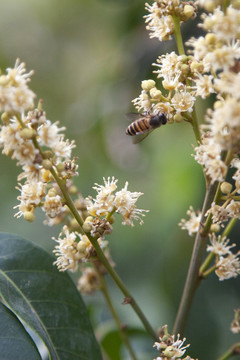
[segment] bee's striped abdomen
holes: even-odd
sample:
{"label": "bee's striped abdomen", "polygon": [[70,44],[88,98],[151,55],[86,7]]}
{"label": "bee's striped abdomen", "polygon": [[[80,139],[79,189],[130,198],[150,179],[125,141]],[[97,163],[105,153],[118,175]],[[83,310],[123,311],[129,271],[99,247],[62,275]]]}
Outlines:
{"label": "bee's striped abdomen", "polygon": [[126,130],[126,134],[132,136],[137,134],[140,133],[144,132],[150,129],[149,121],[147,119],[143,118],[140,119],[135,121],[131,124],[130,124]]}

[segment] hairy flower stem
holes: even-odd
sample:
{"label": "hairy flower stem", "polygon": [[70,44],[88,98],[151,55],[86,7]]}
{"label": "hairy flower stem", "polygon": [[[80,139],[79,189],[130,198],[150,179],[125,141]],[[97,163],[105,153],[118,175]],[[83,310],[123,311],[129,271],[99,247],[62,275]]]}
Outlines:
{"label": "hairy flower stem", "polygon": [[240,343],[237,343],[232,346],[231,347],[226,353],[221,356],[218,360],[227,360],[234,356],[239,355],[240,353]]}
{"label": "hairy flower stem", "polygon": [[102,292],[109,309],[115,322],[122,340],[129,352],[130,356],[132,360],[137,360],[137,358],[128,339],[125,329],[126,328],[122,325],[117,313],[115,310],[110,297],[105,281],[103,276],[98,272],[98,275],[100,280],[101,286],[101,290]]}
{"label": "hairy flower stem", "polygon": [[179,54],[180,55],[185,55],[185,52],[182,37],[180,27],[180,18],[176,16],[172,15],[173,20],[174,24],[174,34],[176,41]]}
{"label": "hairy flower stem", "polygon": [[[98,258],[106,268],[108,272],[124,295],[125,297],[129,299],[129,303],[132,307],[144,326],[146,330],[154,339],[154,340],[158,340],[158,337],[135,300],[131,294],[127,289],[120,278],[111,265],[105,256],[100,246],[99,245],[96,237],[92,237],[89,233],[85,232],[96,251]],[[62,192],[65,199],[66,204],[77,221],[80,226],[82,231],[83,220],[80,215],[75,206],[62,180],[58,176],[53,168],[50,171]]]}
{"label": "hairy flower stem", "polygon": [[201,279],[199,276],[199,268],[203,257],[206,241],[207,235],[211,225],[211,215],[207,219],[204,226],[203,225],[206,211],[210,208],[211,204],[216,197],[218,185],[219,183],[215,182],[209,186],[206,193],[202,210],[202,214],[200,222],[200,226],[198,232],[196,236],[193,250],[189,268],[181,300],[177,315],[173,329],[173,333],[176,334],[181,333],[179,334],[183,335],[184,330],[187,319],[193,299],[196,290],[199,284]]}

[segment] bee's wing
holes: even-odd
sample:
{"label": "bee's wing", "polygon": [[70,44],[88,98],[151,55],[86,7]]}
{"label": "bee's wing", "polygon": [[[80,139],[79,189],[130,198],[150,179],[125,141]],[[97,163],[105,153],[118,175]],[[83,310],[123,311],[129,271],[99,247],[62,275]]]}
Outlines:
{"label": "bee's wing", "polygon": [[145,131],[137,134],[134,136],[133,137],[133,144],[136,144],[144,140],[153,130],[154,129],[149,129]]}
{"label": "bee's wing", "polygon": [[134,112],[130,112],[132,113],[127,113],[125,116],[127,119],[128,120],[131,122],[132,122],[139,119],[144,116],[143,114]]}

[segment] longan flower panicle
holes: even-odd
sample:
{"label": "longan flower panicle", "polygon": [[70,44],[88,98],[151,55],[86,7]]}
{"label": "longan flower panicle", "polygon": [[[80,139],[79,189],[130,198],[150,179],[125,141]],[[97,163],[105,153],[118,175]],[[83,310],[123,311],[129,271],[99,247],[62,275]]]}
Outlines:
{"label": "longan flower panicle", "polygon": [[[66,186],[68,187],[68,180],[77,175],[77,166],[75,163],[75,159],[71,160],[71,156],[72,150],[75,146],[74,141],[65,140],[64,134],[62,134],[66,127],[60,127],[58,122],[53,123],[47,118],[40,101],[38,108],[28,111],[25,115],[25,111],[33,107],[33,100],[35,96],[28,88],[28,83],[33,72],[26,73],[25,64],[17,60],[14,69],[7,68],[7,75],[0,75],[0,111],[5,111],[2,115],[3,124],[0,130],[0,145],[2,152],[13,159],[17,159],[17,165],[22,167],[22,172],[18,177],[18,181],[25,180],[24,184],[20,183],[17,189],[22,193],[18,198],[20,204],[16,206],[19,210],[16,215],[17,217],[24,216],[25,220],[34,221],[34,211],[36,207],[42,207],[48,217],[52,219],[57,216],[60,219],[65,211],[64,202],[59,188],[50,172],[52,168],[62,180],[66,181]],[[56,194],[51,194],[47,191],[54,186],[57,188]]]}

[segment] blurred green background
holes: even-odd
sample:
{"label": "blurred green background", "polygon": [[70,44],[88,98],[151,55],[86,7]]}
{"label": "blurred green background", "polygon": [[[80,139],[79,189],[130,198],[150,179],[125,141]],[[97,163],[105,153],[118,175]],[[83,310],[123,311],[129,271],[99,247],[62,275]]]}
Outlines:
{"label": "blurred green background", "polygon": [[[193,244],[193,238],[189,238],[186,231],[180,230],[178,223],[185,214],[190,204],[196,208],[201,207],[204,191],[204,185],[201,170],[191,155],[195,141],[190,125],[184,123],[165,126],[155,131],[141,144],[133,145],[130,138],[124,134],[128,123],[124,117],[125,113],[132,111],[131,100],[139,95],[141,80],[151,78],[152,64],[160,54],[176,50],[174,41],[161,43],[155,39],[150,40],[143,21],[144,1],[110,0],[1,0],[0,23],[0,52],[1,68],[12,67],[17,57],[26,62],[28,70],[35,69],[30,86],[39,98],[43,99],[48,118],[53,122],[60,120],[61,125],[67,127],[67,137],[76,140],[74,155],[78,157],[79,175],[74,181],[84,196],[90,195],[95,196],[95,191],[91,189],[95,182],[102,184],[102,177],[114,176],[119,179],[119,189],[129,180],[129,191],[139,191],[144,193],[137,206],[149,210],[142,227],[138,224],[133,228],[121,226],[120,218],[116,219],[113,233],[108,239],[117,271],[136,298],[154,328],[167,324],[172,327],[181,295]],[[215,359],[238,338],[230,333],[229,327],[234,315],[233,310],[239,306],[239,279],[221,282],[213,275],[202,283],[195,299],[186,331],[187,343],[191,343],[189,353],[192,357],[202,359]],[[60,228],[46,227],[42,224],[44,217],[40,210],[35,222],[30,224],[21,219],[15,219],[13,207],[17,204],[17,174],[21,171],[10,158],[1,155],[1,215],[0,219],[1,231],[15,233],[35,242],[51,252],[55,243],[50,239],[59,235]],[[91,309],[93,323],[98,334],[102,333],[105,322],[112,321],[101,295],[85,298]],[[126,325],[142,327],[132,310],[121,305],[123,297],[109,278],[108,283],[118,311]],[[141,353],[138,359],[146,360],[158,356],[151,348],[151,339],[145,345],[140,341],[134,343]],[[193,35],[194,21],[183,26],[185,39]],[[122,358],[128,359],[123,353]]]}

